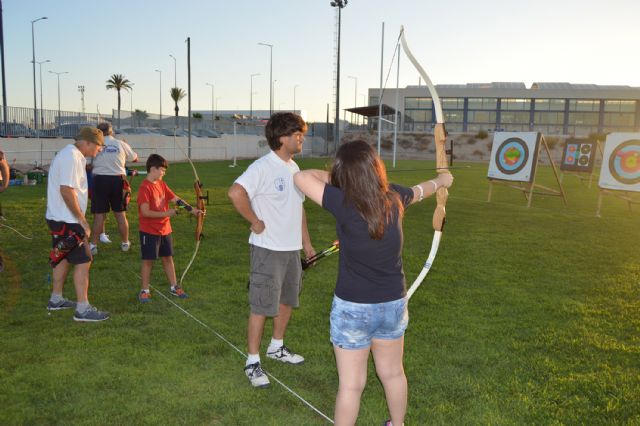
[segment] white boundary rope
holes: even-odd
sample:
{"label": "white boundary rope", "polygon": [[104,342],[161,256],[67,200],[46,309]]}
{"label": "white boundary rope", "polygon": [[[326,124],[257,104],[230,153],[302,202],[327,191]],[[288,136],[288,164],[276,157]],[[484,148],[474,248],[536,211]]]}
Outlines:
{"label": "white boundary rope", "polygon": [[16,229],[10,226],[0,222],[0,226],[7,228],[11,230],[17,234],[21,237],[27,240],[32,240],[32,237],[30,237],[26,236]]}
{"label": "white boundary rope", "polygon": [[[185,314],[188,317],[192,319],[226,343],[237,352],[246,358],[246,354],[221,334],[186,310],[177,304],[156,288],[151,285],[150,286],[156,293],[161,295],[165,300]],[[314,406],[276,377],[264,369],[262,370],[271,378],[294,396],[330,423],[334,425],[334,421]],[[140,280],[142,278],[136,274]]]}

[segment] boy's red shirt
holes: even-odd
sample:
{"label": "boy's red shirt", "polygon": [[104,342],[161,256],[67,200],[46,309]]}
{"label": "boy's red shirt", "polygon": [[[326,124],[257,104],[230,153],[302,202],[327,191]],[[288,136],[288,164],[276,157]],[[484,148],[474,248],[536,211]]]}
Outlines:
{"label": "boy's red shirt", "polygon": [[139,188],[137,197],[139,224],[140,231],[150,234],[163,236],[170,234],[172,230],[169,217],[154,218],[143,216],[140,207],[143,203],[148,203],[150,210],[158,212],[166,212],[169,208],[169,202],[176,196],[162,179],[154,182],[144,179]]}

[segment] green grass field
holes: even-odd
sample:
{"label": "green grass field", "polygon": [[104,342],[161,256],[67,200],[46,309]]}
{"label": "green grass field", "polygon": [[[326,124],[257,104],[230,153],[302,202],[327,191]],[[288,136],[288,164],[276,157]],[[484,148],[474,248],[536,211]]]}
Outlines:
{"label": "green grass field", "polygon": [[[473,164],[453,171],[456,179],[447,204],[448,222],[434,267],[410,303],[410,324],[406,335],[405,364],[410,394],[406,425],[445,424],[640,424],[640,258],[638,226],[640,211],[629,212],[622,200],[606,197],[600,219],[595,218],[597,184],[590,189],[573,176],[564,177],[569,207],[556,197],[535,197],[529,210],[521,193],[501,186],[494,188],[492,204],[487,203],[486,164]],[[154,301],[142,307],[137,301],[140,267],[136,211],[129,213],[134,247],[130,253],[121,253],[112,215],[107,230],[115,244],[101,246],[91,270],[90,301],[113,314],[112,320],[97,324],[74,323],[70,311],[46,313],[49,291],[47,258],[50,241],[44,220],[46,187],[12,187],[0,196],[7,224],[34,238],[28,241],[0,227],[0,249],[6,265],[0,276],[0,424],[147,424],[320,425],[328,422],[273,380],[269,390],[252,390],[243,373],[244,358],[217,334],[244,351],[247,313],[248,226],[230,204],[225,191],[250,162],[240,160],[238,168],[229,168],[227,162],[196,163],[201,180],[211,196],[200,252],[183,283],[191,298],[174,302],[194,316],[189,316],[159,295],[169,291],[159,263],[153,270]],[[338,377],[328,336],[328,317],[337,268],[338,255],[327,258],[306,273],[300,308],[294,312],[286,340],[288,345],[307,358],[303,366],[286,366],[264,359],[264,368],[331,419]],[[405,216],[405,271],[410,284],[420,270],[431,245],[433,200],[410,207]],[[357,424],[375,426],[388,417],[382,389],[371,366]],[[184,214],[172,220],[178,277],[192,255],[194,221]],[[334,223],[330,215],[308,201],[309,226],[315,249],[326,247],[335,237]],[[193,177],[188,163],[169,167],[166,181],[182,197],[193,200]],[[390,173],[392,182],[409,185],[431,178],[433,171]],[[400,161],[398,169],[433,168],[433,161]],[[298,160],[301,168],[324,167],[326,159]],[[551,169],[540,167],[538,182],[552,186]],[[64,295],[75,299],[72,285],[68,279]],[[271,332],[269,324],[263,342],[263,354]]]}

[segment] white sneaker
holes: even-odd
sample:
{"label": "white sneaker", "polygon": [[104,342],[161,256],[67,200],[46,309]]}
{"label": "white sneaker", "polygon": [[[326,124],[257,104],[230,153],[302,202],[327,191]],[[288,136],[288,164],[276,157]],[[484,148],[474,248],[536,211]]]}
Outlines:
{"label": "white sneaker", "polygon": [[121,245],[121,249],[124,253],[125,252],[129,251],[131,244],[130,242],[122,242]]}
{"label": "white sneaker", "polygon": [[105,233],[101,233],[99,238],[100,242],[107,244],[113,243],[112,242],[109,238],[109,236]]}
{"label": "white sneaker", "polygon": [[301,356],[291,351],[291,350],[284,345],[276,349],[268,348],[266,353],[267,357],[286,363],[294,364],[295,365],[304,363],[304,358]]}
{"label": "white sneaker", "polygon": [[90,250],[92,255],[96,255],[98,254],[98,250],[97,245],[90,243]]}
{"label": "white sneaker", "polygon": [[264,371],[263,371],[259,362],[251,364],[245,366],[244,371],[250,382],[253,387],[263,388],[268,387],[270,383],[268,378]]}

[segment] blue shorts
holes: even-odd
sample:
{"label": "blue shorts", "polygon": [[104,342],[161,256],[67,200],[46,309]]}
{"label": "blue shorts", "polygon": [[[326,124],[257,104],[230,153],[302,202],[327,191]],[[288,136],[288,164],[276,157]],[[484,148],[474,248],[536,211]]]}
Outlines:
{"label": "blue shorts", "polygon": [[373,339],[395,340],[402,337],[408,325],[409,318],[406,298],[404,298],[389,302],[370,304],[356,303],[343,300],[334,295],[330,317],[330,331],[331,341],[334,345],[344,349],[361,349],[370,347]]}

